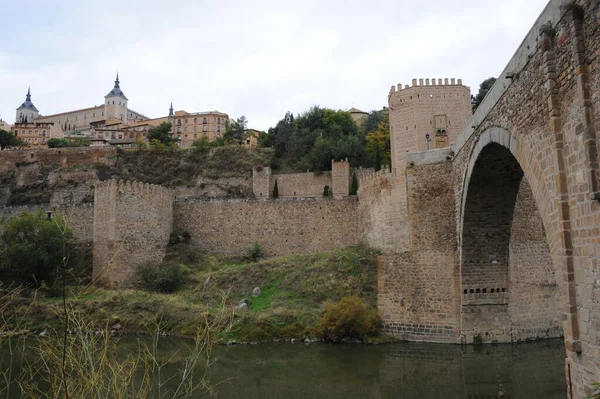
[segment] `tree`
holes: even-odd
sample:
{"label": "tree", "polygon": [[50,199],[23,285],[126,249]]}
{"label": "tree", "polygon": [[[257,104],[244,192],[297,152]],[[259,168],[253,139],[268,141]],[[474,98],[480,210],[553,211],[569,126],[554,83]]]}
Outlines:
{"label": "tree", "polygon": [[158,140],[161,144],[168,145],[177,141],[172,137],[172,125],[167,122],[163,122],[157,126],[150,128],[147,136],[149,141]]}
{"label": "tree", "polygon": [[381,156],[381,150],[378,144],[376,144],[374,160],[374,171],[376,172],[381,170],[382,163]]}
{"label": "tree", "polygon": [[277,180],[275,180],[275,182],[273,192],[273,198],[277,198],[279,197],[279,193]]}
{"label": "tree", "polygon": [[362,122],[361,128],[366,134],[377,129],[379,123],[385,119],[389,119],[389,114],[387,109],[386,109],[376,111],[374,110],[369,113],[366,119]]}
{"label": "tree", "polygon": [[67,267],[72,261],[72,256],[76,248],[75,240],[72,232],[66,225],[62,219],[56,217],[52,220],[43,210],[36,213],[24,213],[19,216],[8,221],[0,238],[0,275],[2,280],[7,279],[19,282],[39,284],[43,281],[51,287],[57,274],[61,267]]}
{"label": "tree", "polygon": [[58,148],[69,147],[69,143],[67,139],[63,138],[50,138],[47,143],[49,148]]}
{"label": "tree", "polygon": [[384,118],[378,125],[376,130],[369,132],[366,137],[367,149],[370,154],[375,158],[375,169],[380,170],[382,164],[387,165],[391,164],[390,130],[389,123],[389,118]]}
{"label": "tree", "polygon": [[246,132],[248,122],[244,114],[234,121],[226,123],[226,131],[224,135],[225,141],[231,144],[239,144],[243,141],[245,132]]}
{"label": "tree", "polygon": [[4,149],[12,147],[24,147],[28,145],[22,140],[18,138],[13,134],[7,131],[0,129],[0,149],[4,150]]}
{"label": "tree", "polygon": [[493,76],[481,82],[478,94],[475,96],[471,96],[472,102],[472,111],[475,112],[478,107],[481,103],[491,88],[494,84],[496,80]]}
{"label": "tree", "polygon": [[353,173],[351,185],[350,190],[350,195],[357,195],[358,187],[358,182],[357,178],[356,173]]}

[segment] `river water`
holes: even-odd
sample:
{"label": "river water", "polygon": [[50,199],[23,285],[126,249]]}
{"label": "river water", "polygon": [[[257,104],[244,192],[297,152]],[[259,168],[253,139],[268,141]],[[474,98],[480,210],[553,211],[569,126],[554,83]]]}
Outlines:
{"label": "river water", "polygon": [[[566,398],[566,387],[564,375],[564,346],[561,339],[540,342],[508,345],[486,345],[479,347],[440,344],[406,343],[375,345],[328,344],[320,343],[306,344],[302,343],[220,346],[215,348],[212,355],[214,362],[209,373],[211,383],[216,385],[219,398],[245,399],[262,398],[345,398],[498,398],[500,393],[505,398]],[[160,345],[159,356],[172,359],[165,369],[166,374],[181,368],[187,342],[165,339]],[[179,351],[182,356],[172,356]]]}

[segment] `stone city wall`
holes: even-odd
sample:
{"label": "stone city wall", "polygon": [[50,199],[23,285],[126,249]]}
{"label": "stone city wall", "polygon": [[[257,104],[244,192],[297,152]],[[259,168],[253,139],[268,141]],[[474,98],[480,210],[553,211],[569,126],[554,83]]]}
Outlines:
{"label": "stone city wall", "polygon": [[330,172],[325,172],[318,174],[311,172],[305,173],[283,174],[272,175],[272,181],[271,194],[273,189],[274,183],[276,180],[278,186],[279,198],[298,197],[323,197],[324,187],[327,186],[332,190],[332,178]]}
{"label": "stone city wall", "polygon": [[[329,194],[339,198],[349,196],[352,174],[352,170],[347,159],[337,162],[332,159],[332,171],[319,173],[311,172],[287,174],[272,174],[271,168],[261,166],[253,168],[253,192],[256,199],[264,199],[272,197],[275,184],[277,181],[278,195],[279,198],[306,198],[323,197],[325,185],[329,187]],[[364,174],[361,168],[360,175]]]}
{"label": "stone city wall", "polygon": [[174,228],[188,231],[191,235],[193,244],[211,252],[235,256],[245,255],[248,248],[256,242],[260,245],[265,254],[269,256],[326,251],[360,243],[358,219],[358,202],[356,198],[335,199],[329,198],[283,199],[266,201],[252,200],[215,200],[205,201],[195,200],[174,202]]}
{"label": "stone city wall", "polygon": [[107,181],[97,184],[95,191],[94,224],[93,230],[94,252],[93,275],[105,284],[112,286],[129,282],[136,265],[145,262],[162,262],[173,224],[173,200],[171,191],[163,187],[135,182]]}
{"label": "stone city wall", "polygon": [[70,148],[36,149],[8,150],[0,151],[0,173],[2,173],[13,170],[20,164],[38,163],[42,166],[49,167],[53,165],[57,165],[61,167],[70,167],[78,165],[84,165],[92,163],[101,163],[108,164],[115,159],[117,149],[113,147],[102,147],[90,148],[87,147],[83,148]]}

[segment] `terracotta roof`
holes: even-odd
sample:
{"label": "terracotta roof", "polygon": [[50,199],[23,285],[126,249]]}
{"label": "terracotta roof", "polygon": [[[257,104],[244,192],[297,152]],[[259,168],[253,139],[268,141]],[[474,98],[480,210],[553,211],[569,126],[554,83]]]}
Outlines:
{"label": "terracotta roof", "polygon": [[357,113],[368,114],[368,112],[363,111],[353,107],[351,108],[346,112],[353,113]]}

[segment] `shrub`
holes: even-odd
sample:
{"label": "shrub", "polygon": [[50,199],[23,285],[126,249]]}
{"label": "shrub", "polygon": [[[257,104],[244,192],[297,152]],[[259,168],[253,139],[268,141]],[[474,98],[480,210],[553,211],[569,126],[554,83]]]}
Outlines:
{"label": "shrub", "polygon": [[323,195],[325,197],[330,196],[330,187],[327,185],[324,186]]}
{"label": "shrub", "polygon": [[345,296],[336,304],[328,303],[325,306],[325,311],[322,317],[318,320],[317,326],[320,332],[326,340],[337,342],[352,340],[363,340],[367,338],[377,336],[379,329],[379,317],[376,309],[366,307],[359,297],[355,296]]}
{"label": "shrub", "polygon": [[68,268],[74,265],[74,260],[77,248],[73,234],[62,219],[58,217],[51,218],[43,210],[36,213],[24,213],[20,216],[8,221],[0,238],[0,276],[5,279],[23,283],[34,283],[39,285],[43,280],[48,286],[52,286],[59,270]]}
{"label": "shrub", "polygon": [[170,233],[169,244],[169,245],[182,244],[187,244],[190,242],[191,236],[189,232],[184,230],[176,229]]}
{"label": "shrub", "polygon": [[592,383],[590,387],[590,390],[589,395],[585,398],[590,399],[600,399],[600,383]]}
{"label": "shrub", "polygon": [[154,264],[152,263],[145,263],[137,266],[135,272],[135,277],[138,282],[141,289],[148,291],[163,293],[173,293],[185,283],[185,275],[183,269],[179,264],[173,263]]}
{"label": "shrub", "polygon": [[358,187],[358,182],[357,177],[355,172],[352,177],[350,192],[349,194],[352,195],[357,195]]}
{"label": "shrub", "polygon": [[49,148],[60,148],[69,147],[69,143],[67,139],[63,138],[52,138],[48,140],[47,144]]}
{"label": "shrub", "polygon": [[257,261],[256,260],[263,255],[262,250],[258,242],[255,242],[254,244],[247,249],[247,257],[253,261]]}

